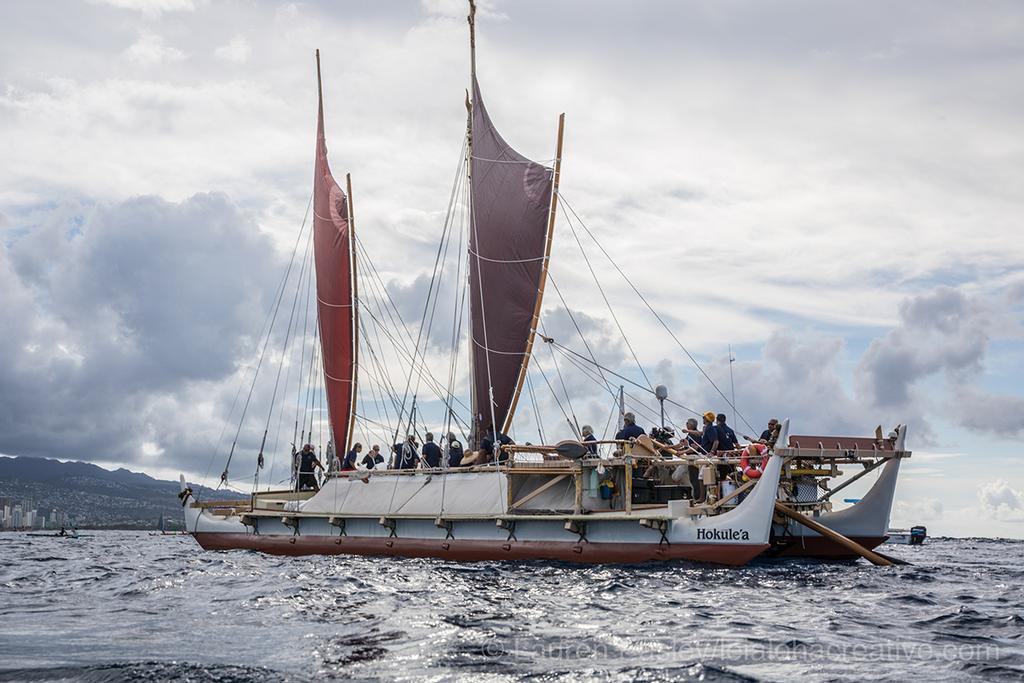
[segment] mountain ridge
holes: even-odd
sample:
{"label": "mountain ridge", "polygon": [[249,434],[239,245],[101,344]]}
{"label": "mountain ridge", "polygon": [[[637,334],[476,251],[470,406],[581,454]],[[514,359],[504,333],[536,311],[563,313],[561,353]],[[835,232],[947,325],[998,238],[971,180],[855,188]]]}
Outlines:
{"label": "mountain ridge", "polygon": [[[22,456],[0,456],[0,496],[31,501],[34,508],[47,513],[53,508],[74,518],[80,528],[157,528],[162,517],[173,526],[181,527],[183,517],[178,496],[179,482],[156,479],[147,474],[126,469],[108,470],[92,463]],[[225,499],[245,496],[231,492],[192,485],[198,496]]]}

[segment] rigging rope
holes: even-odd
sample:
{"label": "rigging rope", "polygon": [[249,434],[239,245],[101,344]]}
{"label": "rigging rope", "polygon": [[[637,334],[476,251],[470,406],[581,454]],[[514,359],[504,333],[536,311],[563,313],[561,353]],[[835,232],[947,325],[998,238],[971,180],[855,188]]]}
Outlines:
{"label": "rigging rope", "polygon": [[258,374],[263,362],[284,293],[294,262],[297,249],[306,226],[313,197],[311,193],[304,218],[292,252],[291,258],[287,267],[284,279],[275,304],[266,336],[243,409],[231,448],[218,488],[222,485],[226,484],[230,465],[252,396]]}
{"label": "rigging rope", "polygon": [[749,429],[754,430],[754,428],[738,410],[724,393],[711,378],[696,359],[682,343],[663,319],[618,265],[597,239],[593,232],[588,228],[569,203],[561,196],[563,203],[579,224],[621,276],[650,311],[679,347],[720,396],[733,410]]}

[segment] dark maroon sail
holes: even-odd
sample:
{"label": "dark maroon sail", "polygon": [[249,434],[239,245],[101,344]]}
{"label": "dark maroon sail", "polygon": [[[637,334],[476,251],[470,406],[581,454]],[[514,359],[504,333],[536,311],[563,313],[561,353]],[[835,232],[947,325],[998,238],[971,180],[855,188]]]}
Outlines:
{"label": "dark maroon sail", "polygon": [[495,422],[499,430],[505,426],[521,383],[520,376],[532,333],[531,326],[536,305],[540,296],[546,256],[546,239],[552,192],[553,170],[526,158],[511,148],[497,132],[484,105],[477,80],[473,77],[471,144],[471,224],[469,245],[474,425],[476,434],[482,434]]}
{"label": "dark maroon sail", "polygon": [[322,94],[319,106],[313,204],[313,235],[319,324],[329,420],[336,448],[343,453],[348,444],[350,424],[354,408],[354,384],[355,362],[353,290],[352,283],[353,270],[350,228],[348,214],[348,199],[333,177],[328,163],[324,129]]}

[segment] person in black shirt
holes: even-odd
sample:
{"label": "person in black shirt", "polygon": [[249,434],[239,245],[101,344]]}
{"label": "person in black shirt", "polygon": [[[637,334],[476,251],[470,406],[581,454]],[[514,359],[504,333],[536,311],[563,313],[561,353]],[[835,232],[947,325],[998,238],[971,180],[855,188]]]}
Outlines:
{"label": "person in black shirt", "polygon": [[395,465],[395,469],[416,469],[420,456],[417,446],[415,435],[409,434],[405,442],[394,445],[394,451],[396,455]]}
{"label": "person in black shirt", "polygon": [[298,490],[305,490],[312,489],[319,492],[319,485],[315,473],[315,468],[319,468],[322,472],[325,468],[315,455],[312,444],[306,444],[300,454],[299,470],[298,477]]}
{"label": "person in black shirt", "polygon": [[766,430],[762,431],[759,438],[755,440],[754,438],[748,435],[744,435],[743,438],[751,442],[761,443],[773,447],[778,437],[779,425],[779,421],[775,418],[773,418],[768,421]]}
{"label": "person in black shirt", "polygon": [[373,469],[378,466],[384,464],[384,458],[380,451],[380,445],[374,444],[371,449],[363,458],[361,462],[366,469]]}
{"label": "person in black shirt", "polygon": [[422,457],[425,463],[428,468],[437,468],[441,466],[442,451],[440,447],[434,442],[432,433],[428,432],[425,436],[425,442],[422,448]]}
{"label": "person in black shirt", "polygon": [[644,430],[640,427],[636,425],[634,413],[628,412],[623,415],[623,428],[618,431],[615,437],[616,440],[627,440],[634,439],[644,434]]}
{"label": "person in black shirt", "polygon": [[583,425],[581,429],[582,437],[582,441],[586,447],[589,454],[596,455],[598,450],[597,448],[596,439],[593,433],[593,428],[589,425]]}
{"label": "person in black shirt", "polygon": [[[480,447],[485,456],[484,462],[493,462],[495,455],[495,431],[493,426],[487,428],[486,434],[480,443]],[[510,445],[514,443],[513,440],[504,433],[497,432],[497,442],[501,445]],[[498,462],[504,462],[507,458],[507,454],[499,451]]]}
{"label": "person in black shirt", "polygon": [[449,432],[447,436],[448,458],[448,467],[459,467],[463,458],[464,452],[462,444],[458,441],[453,433]]}

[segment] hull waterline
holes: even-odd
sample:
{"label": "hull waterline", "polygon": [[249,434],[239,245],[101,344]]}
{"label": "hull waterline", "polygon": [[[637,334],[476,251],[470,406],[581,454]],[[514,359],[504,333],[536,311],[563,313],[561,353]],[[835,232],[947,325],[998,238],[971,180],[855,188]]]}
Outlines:
{"label": "hull waterline", "polygon": [[536,541],[502,541],[365,538],[317,536],[265,536],[250,534],[196,533],[194,538],[206,550],[229,550],[244,549],[285,556],[320,555],[352,555],[443,559],[462,562],[543,560],[590,564],[617,563],[640,563],[656,561],[680,560],[736,566],[744,565],[765,551],[769,544],[724,544],[590,543]]}

